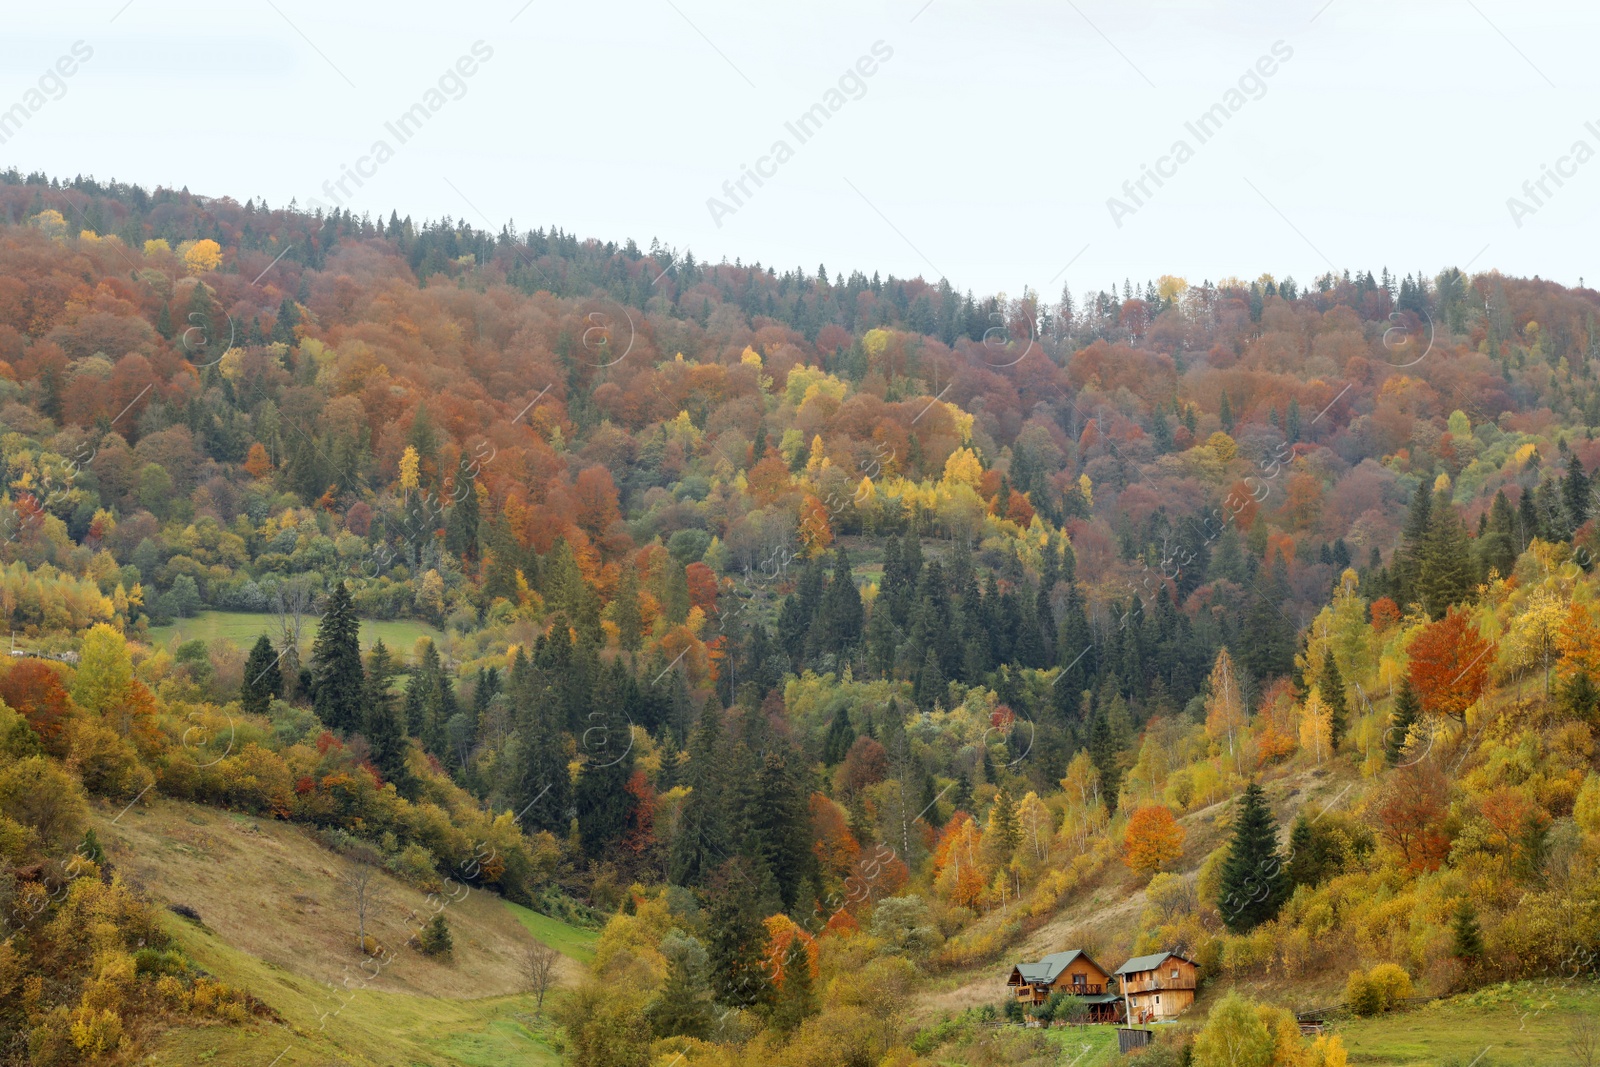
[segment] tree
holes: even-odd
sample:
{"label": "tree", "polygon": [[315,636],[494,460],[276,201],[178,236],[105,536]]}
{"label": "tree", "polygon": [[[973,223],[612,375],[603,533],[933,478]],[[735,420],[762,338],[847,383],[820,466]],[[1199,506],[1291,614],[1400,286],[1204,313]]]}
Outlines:
{"label": "tree", "polygon": [[1470,967],[1475,966],[1481,961],[1484,950],[1482,937],[1475,910],[1469,900],[1464,897],[1460,901],[1452,916],[1452,955]]}
{"label": "tree", "polygon": [[1246,723],[1243,701],[1232,659],[1227,648],[1219,648],[1208,682],[1208,695],[1205,701],[1206,714],[1205,731],[1212,741],[1225,745],[1234,769],[1238,769],[1238,748]]}
{"label": "tree", "polygon": [[1193,1067],[1273,1067],[1276,1039],[1257,1006],[1236,992],[1229,992],[1212,1010],[1193,1047]]}
{"label": "tree", "polygon": [[791,936],[782,958],[781,971],[772,1018],[773,1026],[782,1033],[791,1033],[808,1017],[816,1013],[817,1005],[810,954],[807,948],[807,939],[797,931]]}
{"label": "tree", "polygon": [[1276,916],[1290,889],[1284,862],[1278,850],[1277,825],[1259,785],[1253,781],[1241,796],[1235,813],[1234,830],[1229,852],[1222,865],[1219,909],[1225,924],[1235,933],[1245,932]]}
{"label": "tree", "polygon": [[366,932],[368,919],[381,903],[376,869],[366,860],[376,860],[377,856],[357,858],[342,877],[341,883],[346,903],[355,919],[357,930],[357,948],[365,954],[373,955],[376,942],[369,940]]}
{"label": "tree", "polygon": [[1344,736],[1349,719],[1349,710],[1345,684],[1335,657],[1331,649],[1326,652],[1317,685],[1322,699],[1328,709],[1330,744],[1335,750]]}
{"label": "tree", "polygon": [[1129,819],[1124,841],[1125,861],[1130,868],[1142,876],[1152,875],[1166,864],[1180,858],[1186,834],[1169,809],[1163,805],[1149,805],[1137,809]]}
{"label": "tree", "polygon": [[283,695],[283,680],[279,665],[280,655],[274,651],[270,640],[264,633],[256,641],[247,660],[241,685],[240,700],[243,710],[250,714],[265,715],[270,708],[272,698]]}
{"label": "tree", "polygon": [[359,624],[347,584],[341,581],[332,592],[327,610],[321,620],[312,653],[312,693],[314,710],[325,725],[334,730],[357,730],[363,723],[363,699],[366,693],[365,677],[359,650]]}
{"label": "tree", "polygon": [[1432,504],[1427,531],[1422,540],[1418,554],[1415,599],[1420,601],[1431,618],[1440,619],[1450,606],[1464,600],[1471,591],[1474,567],[1467,534],[1446,491],[1440,490]]}
{"label": "tree", "polygon": [[521,966],[522,979],[526,989],[536,997],[536,1014],[541,1014],[543,1001],[555,982],[557,965],[561,954],[549,945],[536,941],[523,955]]}
{"label": "tree", "polygon": [[655,1037],[685,1036],[704,1040],[709,1035],[713,1021],[713,1004],[707,978],[708,955],[704,945],[697,939],[674,929],[661,939],[660,950],[668,965],[668,974],[659,993],[645,1010]]}
{"label": "tree", "polygon": [[450,956],[453,950],[453,939],[443,914],[438,912],[425,924],[417,936],[417,944],[420,951],[425,955],[432,957]]}
{"label": "tree", "polygon": [[373,765],[384,780],[393,783],[402,794],[410,794],[411,783],[407,762],[409,746],[397,701],[389,688],[398,669],[382,639],[375,643],[368,660],[365,720],[362,728],[369,743]]}
{"label": "tree", "polygon": [[753,881],[749,862],[736,856],[722,864],[712,880],[706,912],[709,935],[708,956],[712,988],[718,1001],[733,1007],[749,1008],[770,1003],[772,990],[770,979],[762,962],[766,953],[767,931],[760,914],[761,888]]}
{"label": "tree", "polygon": [[1411,642],[1407,650],[1409,659],[1408,678],[1416,690],[1423,710],[1432,715],[1451,717],[1464,722],[1467,708],[1482,694],[1487,679],[1490,656],[1494,646],[1479,636],[1466,612],[1452,608],[1440,619],[1427,625]]}
{"label": "tree", "polygon": [[1449,786],[1444,776],[1430,760],[1411,764],[1397,770],[1381,797],[1377,812],[1383,838],[1399,852],[1407,867],[1415,871],[1437,870],[1448,853],[1450,842],[1443,825],[1447,814]]}
{"label": "tree", "polygon": [[1408,678],[1402,678],[1384,737],[1385,755],[1391,765],[1397,765],[1408,742],[1411,729],[1418,722],[1421,712],[1421,704],[1415,689]]}

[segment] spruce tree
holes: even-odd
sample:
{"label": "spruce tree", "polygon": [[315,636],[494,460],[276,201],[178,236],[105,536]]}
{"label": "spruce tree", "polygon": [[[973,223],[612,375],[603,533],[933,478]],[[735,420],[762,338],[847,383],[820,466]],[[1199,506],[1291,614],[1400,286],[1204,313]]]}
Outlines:
{"label": "spruce tree", "polygon": [[1330,711],[1330,745],[1336,750],[1347,729],[1349,710],[1344,681],[1331,649],[1325,654],[1323,667],[1318,680],[1318,686],[1324,703]]}
{"label": "spruce tree", "polygon": [[477,561],[479,553],[479,505],[474,471],[468,461],[468,455],[464,450],[460,456],[451,494],[454,501],[446,525],[446,549],[452,553],[469,561]]}
{"label": "spruce tree", "polygon": [[1420,601],[1432,619],[1441,619],[1450,606],[1467,598],[1472,588],[1472,574],[1470,546],[1465,529],[1445,492],[1441,491],[1432,505],[1428,529],[1423,539],[1418,559],[1414,598]]}
{"label": "spruce tree", "polygon": [[1395,557],[1394,564],[1395,579],[1400,593],[1398,600],[1403,610],[1416,596],[1416,581],[1420,571],[1424,540],[1431,524],[1433,499],[1433,492],[1424,478],[1417,486],[1402,532],[1402,544]]}
{"label": "spruce tree", "polygon": [[1243,933],[1276,916],[1288,894],[1289,883],[1283,860],[1278,850],[1277,825],[1259,785],[1252,781],[1239,800],[1230,850],[1222,865],[1219,908],[1225,924],[1233,933]]}
{"label": "spruce tree", "polygon": [[1488,513],[1484,531],[1478,540],[1479,568],[1480,578],[1486,582],[1492,571],[1503,578],[1511,575],[1518,553],[1516,526],[1517,518],[1507,499],[1503,490],[1498,490]]}
{"label": "spruce tree", "polygon": [[713,1007],[706,975],[708,958],[706,948],[699,940],[673,929],[662,939],[660,948],[668,963],[668,974],[660,992],[645,1010],[655,1037],[685,1036],[704,1040],[709,1035],[713,1021]]}
{"label": "spruce tree", "polygon": [[272,698],[282,696],[283,680],[279,665],[279,656],[274,650],[270,640],[266,635],[261,635],[253,647],[246,663],[241,688],[240,699],[243,710],[248,714],[264,715],[269,711]]}
{"label": "spruce tree", "polygon": [[1410,728],[1417,722],[1421,712],[1420,699],[1408,678],[1402,678],[1385,736],[1385,754],[1388,762],[1393,765],[1398,763],[1403,752]]}
{"label": "spruce tree", "polygon": [[1569,529],[1575,530],[1583,524],[1589,513],[1589,498],[1590,484],[1578,455],[1574,452],[1569,455],[1567,472],[1562,484],[1562,494]]}
{"label": "spruce tree", "polygon": [[791,1033],[808,1017],[816,1013],[818,1008],[805,938],[796,932],[785,949],[781,964],[782,982],[776,993],[776,1001],[772,1013],[772,1024],[780,1033]]}
{"label": "spruce tree", "polygon": [[387,647],[380,639],[375,644],[368,658],[365,734],[369,743],[372,762],[384,780],[394,784],[403,795],[409,793],[411,782],[406,762],[408,743],[395,696],[390,690],[391,682],[398,669]]}
{"label": "spruce tree", "polygon": [[768,937],[760,907],[761,889],[753,880],[746,859],[735,857],[724,862],[718,869],[710,887],[705,912],[709,941],[707,945],[711,984],[717,1001],[730,1007],[751,1008],[770,1004],[772,991],[770,976],[763,962],[767,947]]}
{"label": "spruce tree", "polygon": [[356,617],[348,587],[341,581],[332,592],[328,608],[321,620],[312,651],[312,690],[314,711],[328,728],[338,730],[355,730],[362,726],[364,719],[365,676],[359,649],[359,621]]}
{"label": "spruce tree", "polygon": [[823,761],[826,766],[834,766],[842,762],[857,736],[850,720],[847,708],[841,704],[836,710],[824,739],[823,752]]}
{"label": "spruce tree", "polygon": [[1452,955],[1470,966],[1476,965],[1482,959],[1484,948],[1481,933],[1475,910],[1467,898],[1462,898],[1452,917]]}
{"label": "spruce tree", "polygon": [[858,643],[862,634],[863,612],[861,598],[853,577],[847,551],[840,547],[835,556],[832,574],[820,601],[812,636],[817,652],[838,654],[846,652]]}

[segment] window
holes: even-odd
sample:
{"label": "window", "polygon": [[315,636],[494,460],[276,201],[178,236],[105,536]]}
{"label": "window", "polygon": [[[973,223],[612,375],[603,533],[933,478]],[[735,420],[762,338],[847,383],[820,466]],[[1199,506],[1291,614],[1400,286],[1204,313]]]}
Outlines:
{"label": "window", "polygon": [[1171,979],[1175,980],[1179,978],[1179,970],[1176,968],[1172,968],[1170,975]]}
{"label": "window", "polygon": [[1155,1003],[1159,1005],[1161,999],[1159,995],[1155,995]]}
{"label": "window", "polygon": [[1086,976],[1082,974],[1074,974],[1072,977],[1074,986],[1082,986],[1086,984]]}

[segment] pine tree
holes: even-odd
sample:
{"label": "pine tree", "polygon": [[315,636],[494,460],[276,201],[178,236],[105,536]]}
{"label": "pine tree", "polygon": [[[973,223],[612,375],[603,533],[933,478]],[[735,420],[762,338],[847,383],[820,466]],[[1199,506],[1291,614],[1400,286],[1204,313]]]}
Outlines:
{"label": "pine tree", "polygon": [[241,705],[246,714],[265,715],[270,709],[271,700],[283,694],[283,680],[279,665],[279,656],[274,650],[270,640],[266,635],[261,635],[253,647],[245,665],[240,697]]}
{"label": "pine tree", "polygon": [[1417,598],[1416,583],[1420,571],[1424,540],[1431,525],[1433,494],[1425,478],[1420,482],[1414,494],[1402,533],[1402,544],[1396,555],[1394,563],[1395,579],[1400,591],[1399,602],[1403,609]]}
{"label": "pine tree", "polygon": [[643,620],[640,607],[638,572],[630,562],[623,569],[612,604],[613,620],[618,629],[619,646],[627,652],[637,652],[643,641]]}
{"label": "pine tree", "polygon": [[1235,421],[1229,396],[1224,389],[1221,395],[1219,406],[1219,420],[1223,430],[1231,434],[1234,428]]}
{"label": "pine tree", "polygon": [[1486,582],[1491,571],[1503,578],[1511,575],[1518,553],[1516,526],[1517,518],[1507,499],[1503,490],[1497,490],[1486,520],[1484,530],[1478,540],[1479,568],[1480,578]]}
{"label": "pine tree", "polygon": [[854,647],[860,640],[863,621],[863,606],[852,573],[847,551],[841,547],[835,555],[831,578],[821,598],[812,635],[816,650],[823,653],[843,653]]}
{"label": "pine tree", "polygon": [[1420,698],[1408,679],[1403,676],[1385,736],[1385,752],[1387,760],[1391,765],[1398,764],[1406,743],[1409,730],[1418,720],[1421,713]]}
{"label": "pine tree", "polygon": [[1222,864],[1219,909],[1226,926],[1235,933],[1243,933],[1276,916],[1288,894],[1289,884],[1283,860],[1278,850],[1277,825],[1259,785],[1252,782],[1241,796],[1235,816],[1234,833],[1229,853]]}
{"label": "pine tree", "polygon": [[1588,517],[1590,484],[1578,455],[1574,452],[1569,455],[1567,472],[1562,484],[1562,495],[1569,529],[1576,531]]}
{"label": "pine tree", "polygon": [[1347,727],[1349,710],[1344,681],[1333,653],[1330,649],[1325,655],[1323,667],[1318,680],[1318,685],[1322,698],[1330,713],[1330,745],[1336,751]]}
{"label": "pine tree", "polygon": [[347,585],[341,581],[331,594],[329,606],[321,620],[312,651],[312,693],[314,711],[327,727],[337,730],[354,730],[360,728],[364,720],[365,677],[359,649],[359,624]]}

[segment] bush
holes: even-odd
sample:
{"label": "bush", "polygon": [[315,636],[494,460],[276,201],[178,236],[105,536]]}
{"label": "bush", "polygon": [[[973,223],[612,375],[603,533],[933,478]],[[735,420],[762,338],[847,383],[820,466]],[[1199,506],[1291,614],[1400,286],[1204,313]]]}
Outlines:
{"label": "bush", "polygon": [[1379,1011],[1388,1011],[1414,995],[1413,987],[1409,976],[1404,969],[1393,963],[1383,963],[1372,968],[1367,977],[1369,983],[1374,989],[1379,1005]]}
{"label": "bush", "polygon": [[1347,981],[1345,992],[1346,1005],[1352,1013],[1358,1016],[1368,1016],[1378,1014],[1382,1009],[1382,998],[1381,991],[1370,979],[1366,973],[1357,970],[1351,972]]}
{"label": "bush", "polygon": [[451,955],[453,948],[453,940],[446,922],[442,914],[436,914],[420,931],[417,938],[419,950],[429,957],[437,957]]}

